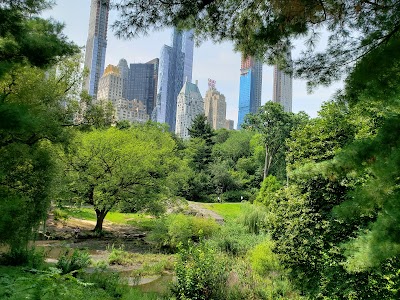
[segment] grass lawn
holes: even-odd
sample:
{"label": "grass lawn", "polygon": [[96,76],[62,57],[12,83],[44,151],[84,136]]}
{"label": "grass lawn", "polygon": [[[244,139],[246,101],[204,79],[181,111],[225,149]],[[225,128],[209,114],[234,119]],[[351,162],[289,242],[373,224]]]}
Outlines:
{"label": "grass lawn", "polygon": [[[155,219],[148,215],[136,213],[127,213],[113,212],[109,212],[106,216],[105,220],[118,224],[126,224],[143,228],[144,229],[152,229],[155,223]],[[96,219],[96,215],[94,209],[88,208],[63,208],[62,211],[66,213],[70,217],[78,218],[79,219],[95,221]]]}
{"label": "grass lawn", "polygon": [[217,213],[227,220],[233,220],[239,217],[242,211],[243,203],[203,203],[202,205],[206,208],[211,210]]}

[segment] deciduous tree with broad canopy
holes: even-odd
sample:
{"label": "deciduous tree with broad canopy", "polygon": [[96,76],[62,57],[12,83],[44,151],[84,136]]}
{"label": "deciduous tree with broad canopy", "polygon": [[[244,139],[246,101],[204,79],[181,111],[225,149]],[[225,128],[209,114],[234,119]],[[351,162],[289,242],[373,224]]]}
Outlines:
{"label": "deciduous tree with broad canopy", "polygon": [[153,210],[159,207],[160,194],[168,195],[168,189],[172,186],[167,179],[174,174],[174,170],[178,170],[180,164],[175,152],[176,144],[168,132],[162,127],[155,124],[149,123],[142,125],[135,125],[128,129],[122,129],[110,128],[106,130],[94,130],[90,132],[78,133],[66,149],[65,154],[61,156],[65,164],[65,172],[68,182],[68,199],[73,199],[78,202],[92,205],[97,215],[97,221],[94,231],[102,231],[104,218],[110,210],[115,209],[122,205],[129,208],[133,211],[144,210]]}

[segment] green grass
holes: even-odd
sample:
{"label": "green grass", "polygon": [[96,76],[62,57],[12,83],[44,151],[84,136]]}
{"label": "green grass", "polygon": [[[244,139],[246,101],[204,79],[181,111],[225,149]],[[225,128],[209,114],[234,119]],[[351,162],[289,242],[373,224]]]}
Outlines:
{"label": "green grass", "polygon": [[66,212],[68,215],[68,217],[73,217],[79,219],[95,221],[96,219],[96,215],[94,210],[93,209],[85,208],[63,208],[62,211]]}
{"label": "green grass", "polygon": [[215,203],[209,204],[203,203],[202,205],[206,208],[211,210],[217,213],[222,216],[225,220],[232,220],[237,219],[240,215],[242,211],[243,203]]}

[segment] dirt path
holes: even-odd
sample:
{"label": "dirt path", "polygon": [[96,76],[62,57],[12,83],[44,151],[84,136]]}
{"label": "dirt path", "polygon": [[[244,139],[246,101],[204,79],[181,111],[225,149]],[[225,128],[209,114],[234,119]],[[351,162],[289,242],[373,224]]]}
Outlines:
{"label": "dirt path", "polygon": [[215,219],[217,223],[222,224],[224,223],[224,218],[218,214],[211,210],[206,208],[200,203],[189,201],[188,202],[188,208],[196,213],[196,215],[208,218],[208,217],[211,218]]}

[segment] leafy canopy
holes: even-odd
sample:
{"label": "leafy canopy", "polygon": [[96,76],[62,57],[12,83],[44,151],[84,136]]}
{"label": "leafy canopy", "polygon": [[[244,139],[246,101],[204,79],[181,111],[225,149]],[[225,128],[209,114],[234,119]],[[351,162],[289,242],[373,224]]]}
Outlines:
{"label": "leafy canopy", "polygon": [[[177,26],[181,28],[194,28],[196,37],[200,41],[207,39],[217,42],[228,40],[233,41],[236,49],[247,55],[255,55],[271,62],[282,61],[293,39],[301,38],[305,41],[306,49],[294,63],[294,73],[299,77],[308,80],[309,85],[328,84],[353,67],[353,63],[374,49],[394,38],[400,28],[400,3],[396,0],[370,1],[346,0],[292,0],[288,1],[276,0],[199,0],[121,0],[115,5],[121,15],[114,25],[117,35],[129,38],[168,26]],[[321,53],[316,50],[320,37],[326,29],[329,33],[326,47]]]}
{"label": "leafy canopy", "polygon": [[120,130],[112,127],[106,130],[94,130],[90,132],[77,133],[75,139],[71,142],[62,158],[65,164],[65,172],[68,182],[68,190],[72,195],[67,193],[66,198],[73,196],[78,202],[93,205],[97,215],[97,222],[95,230],[101,231],[104,218],[110,210],[123,207],[132,211],[143,210],[150,210],[154,211],[160,208],[160,194],[168,195],[168,190],[171,186],[167,179],[179,166],[175,152],[175,143],[168,133],[156,125],[151,123]]}

